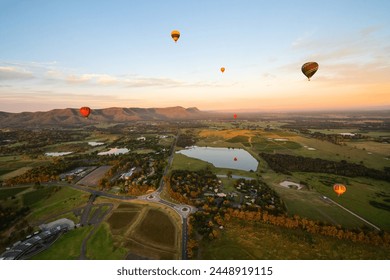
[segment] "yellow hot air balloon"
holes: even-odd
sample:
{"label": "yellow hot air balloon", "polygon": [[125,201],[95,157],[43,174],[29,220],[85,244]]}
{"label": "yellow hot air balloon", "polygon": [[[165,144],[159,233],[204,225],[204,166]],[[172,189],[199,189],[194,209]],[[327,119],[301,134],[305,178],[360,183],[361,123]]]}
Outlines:
{"label": "yellow hot air balloon", "polygon": [[225,69],[223,66],[220,70],[223,74],[225,70]]}
{"label": "yellow hot air balloon", "polygon": [[343,194],[345,191],[346,193],[346,187],[342,184],[335,184],[333,187],[333,189],[338,195],[339,196]]}
{"label": "yellow hot air balloon", "polygon": [[172,38],[175,42],[175,44],[178,40],[180,36],[180,32],[176,30],[174,30],[171,32],[171,36]]}

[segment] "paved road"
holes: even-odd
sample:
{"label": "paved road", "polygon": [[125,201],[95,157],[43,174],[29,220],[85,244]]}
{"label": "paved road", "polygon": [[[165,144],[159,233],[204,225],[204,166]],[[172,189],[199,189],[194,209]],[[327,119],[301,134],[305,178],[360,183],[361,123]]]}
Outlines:
{"label": "paved road", "polygon": [[[105,216],[109,213],[110,213],[113,208],[113,204],[109,203],[103,203],[95,205],[92,206],[99,207],[99,211],[103,206],[109,206],[109,210],[108,208],[104,213],[101,214],[99,218],[94,221],[93,220],[94,217],[91,217],[90,222],[92,224],[94,224],[94,228],[90,231],[88,235],[84,238],[82,242],[80,255],[79,259],[82,260],[83,260],[87,259],[86,255],[87,247],[87,243],[89,239],[96,231],[99,226],[103,221]],[[95,213],[98,211],[97,209]],[[87,204],[86,208],[88,206]]]}
{"label": "paved road", "polygon": [[[152,201],[156,203],[160,203],[167,206],[171,208],[178,213],[182,220],[182,259],[187,259],[187,241],[188,239],[187,234],[188,228],[187,222],[187,218],[189,214],[194,212],[198,209],[189,205],[177,204],[161,199],[160,195],[163,190],[164,186],[164,178],[167,174],[172,163],[175,152],[175,147],[179,136],[179,132],[175,138],[176,138],[170,149],[171,153],[168,159],[168,163],[165,169],[158,188],[154,193],[138,197],[132,196],[118,195],[97,190],[75,184],[71,184],[64,182],[55,182],[43,183],[40,185],[53,186],[59,186],[70,187],[79,190],[87,192],[92,194],[92,195],[87,205],[85,206],[81,220],[81,224],[86,224],[93,201],[96,196],[106,197],[115,199],[124,200],[141,200]],[[86,245],[86,241],[83,241],[82,249],[80,258],[85,258]],[[85,240],[89,240],[88,239],[96,229],[95,227],[92,232],[89,234]]]}

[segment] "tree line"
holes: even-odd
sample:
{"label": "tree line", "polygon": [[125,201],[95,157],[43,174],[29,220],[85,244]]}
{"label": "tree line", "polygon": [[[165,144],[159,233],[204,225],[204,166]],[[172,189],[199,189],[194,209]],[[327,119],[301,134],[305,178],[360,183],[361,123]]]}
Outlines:
{"label": "tree line", "polygon": [[317,158],[313,158],[283,154],[276,154],[260,153],[259,155],[267,162],[271,169],[272,169],[276,172],[292,175],[290,172],[306,172],[327,173],[349,177],[368,177],[380,180],[390,181],[390,169],[385,167],[383,171],[365,167],[363,164],[349,163],[343,159],[339,162],[321,159]]}

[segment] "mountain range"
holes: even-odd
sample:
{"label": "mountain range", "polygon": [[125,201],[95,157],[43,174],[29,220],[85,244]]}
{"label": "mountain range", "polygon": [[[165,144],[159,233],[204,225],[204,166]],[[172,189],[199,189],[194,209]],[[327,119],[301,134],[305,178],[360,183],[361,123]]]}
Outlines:
{"label": "mountain range", "polygon": [[133,121],[150,120],[181,120],[202,119],[212,114],[210,113],[201,111],[195,107],[185,108],[178,106],[174,107],[160,108],[122,108],[116,107],[101,109],[96,109],[92,110],[88,118],[86,119],[80,115],[79,109],[72,108],[60,109],[56,109],[44,112],[24,112],[18,113],[0,112],[0,127],[17,127],[31,125],[63,125],[67,126],[78,125],[85,123],[89,124],[108,123],[121,123]]}

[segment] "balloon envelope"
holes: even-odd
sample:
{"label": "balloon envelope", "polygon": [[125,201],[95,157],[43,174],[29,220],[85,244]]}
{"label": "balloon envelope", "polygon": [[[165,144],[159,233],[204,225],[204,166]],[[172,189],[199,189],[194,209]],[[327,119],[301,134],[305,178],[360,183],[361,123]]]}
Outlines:
{"label": "balloon envelope", "polygon": [[319,66],[318,63],[314,62],[308,62],[304,64],[303,65],[301,69],[303,73],[308,79],[310,82],[310,78],[317,72]]}
{"label": "balloon envelope", "polygon": [[225,70],[225,68],[223,67],[219,70],[223,73]]}
{"label": "balloon envelope", "polygon": [[91,109],[88,107],[83,107],[81,108],[80,109],[80,114],[86,118],[90,115]]}
{"label": "balloon envelope", "polygon": [[237,114],[235,114],[233,116],[235,120],[237,118]]}
{"label": "balloon envelope", "polygon": [[171,36],[174,41],[177,42],[180,36],[180,32],[176,30],[174,30],[171,32]]}
{"label": "balloon envelope", "polygon": [[333,189],[338,195],[339,196],[346,192],[346,187],[342,184],[335,184],[333,187]]}
{"label": "balloon envelope", "polygon": [[234,157],[234,161],[237,161],[237,157]]}

